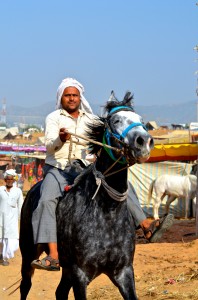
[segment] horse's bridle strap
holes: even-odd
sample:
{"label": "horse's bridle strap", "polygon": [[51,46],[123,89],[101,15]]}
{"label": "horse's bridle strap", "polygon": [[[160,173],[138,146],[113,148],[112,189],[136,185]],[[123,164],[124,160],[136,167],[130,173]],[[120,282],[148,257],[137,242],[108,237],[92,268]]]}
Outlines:
{"label": "horse's bridle strap", "polygon": [[115,107],[111,109],[108,115],[108,118],[112,116],[114,113],[125,110],[126,111],[130,111],[134,112],[133,108],[131,107],[132,108],[125,106],[117,106],[119,107]]}
{"label": "horse's bridle strap", "polygon": [[[103,145],[105,146],[103,146],[106,151],[111,158],[112,160],[116,161],[116,159],[113,153],[112,149],[106,147],[106,145],[110,145],[111,144],[110,139],[110,135],[109,131],[106,131],[106,134],[103,135]],[[118,162],[122,164],[126,164],[126,163],[125,159],[121,161]],[[121,152],[122,150],[117,148],[117,153],[118,151]]]}
{"label": "horse's bridle strap", "polygon": [[[112,133],[115,137],[119,139],[124,138],[125,138],[128,132],[133,128],[138,126],[142,126],[147,132],[146,126],[143,123],[137,122],[133,123],[131,123],[122,133],[121,135],[116,134]],[[115,108],[111,109],[108,115],[108,119],[115,113],[119,112],[120,111],[130,111],[134,112],[133,108],[132,108],[125,106],[120,106],[116,107],[113,107]]]}
{"label": "horse's bridle strap", "polygon": [[132,123],[124,130],[120,136],[120,137],[125,138],[128,132],[133,128],[138,126],[142,126],[145,130],[147,130],[144,124],[142,123],[137,123],[139,122],[135,123]]}
{"label": "horse's bridle strap", "polygon": [[[123,131],[120,135],[112,132],[108,123],[107,121],[106,128],[103,138],[103,144],[105,145],[105,141],[107,145],[111,145],[110,137],[114,137],[120,145],[121,147],[121,145],[125,147],[124,139],[129,131],[133,128],[138,126],[142,126],[145,130],[147,130],[144,124],[140,122],[136,122],[132,123],[125,129]],[[131,111],[134,112],[133,108],[132,108],[125,106],[117,106],[119,107],[115,107],[112,109],[110,111],[107,118],[110,119],[110,118],[113,114],[123,110],[127,111]],[[112,150],[105,148],[105,146],[104,147],[105,149],[111,158],[115,161],[116,161],[116,159],[114,155]],[[124,155],[121,161],[118,162],[125,165],[127,162],[126,157],[125,159]]]}

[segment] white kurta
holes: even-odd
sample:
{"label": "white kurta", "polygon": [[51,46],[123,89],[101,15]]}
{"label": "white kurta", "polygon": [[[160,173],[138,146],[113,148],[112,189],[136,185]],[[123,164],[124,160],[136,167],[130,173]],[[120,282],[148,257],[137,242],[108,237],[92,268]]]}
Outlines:
{"label": "white kurta", "polygon": [[23,195],[21,189],[17,187],[12,187],[9,192],[7,191],[5,186],[1,186],[0,189],[0,241],[3,245],[3,256],[8,258],[13,257],[13,252],[17,250],[19,235],[18,221],[20,217],[21,209],[23,202]]}

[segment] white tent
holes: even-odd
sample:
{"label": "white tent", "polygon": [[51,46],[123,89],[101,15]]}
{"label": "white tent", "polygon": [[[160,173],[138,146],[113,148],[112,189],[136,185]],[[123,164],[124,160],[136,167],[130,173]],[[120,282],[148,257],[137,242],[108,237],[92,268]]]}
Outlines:
{"label": "white tent", "polygon": [[189,126],[189,129],[192,131],[198,131],[198,122],[191,122]]}

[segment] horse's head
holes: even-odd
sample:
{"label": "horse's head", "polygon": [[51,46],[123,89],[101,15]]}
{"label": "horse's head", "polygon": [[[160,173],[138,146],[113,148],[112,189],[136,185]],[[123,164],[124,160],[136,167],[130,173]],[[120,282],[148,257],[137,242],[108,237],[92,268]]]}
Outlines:
{"label": "horse's head", "polygon": [[[103,143],[110,145],[119,149],[122,149],[124,158],[122,160],[130,165],[134,163],[142,163],[149,159],[151,149],[154,147],[154,143],[153,139],[142,122],[142,118],[134,112],[134,109],[132,101],[133,97],[130,92],[127,92],[123,100],[124,101],[119,102],[115,97],[113,91],[105,108],[107,115],[105,122],[106,129],[104,134]],[[115,157],[115,152],[110,150],[106,149],[113,158]],[[120,155],[118,150],[116,158]]]}

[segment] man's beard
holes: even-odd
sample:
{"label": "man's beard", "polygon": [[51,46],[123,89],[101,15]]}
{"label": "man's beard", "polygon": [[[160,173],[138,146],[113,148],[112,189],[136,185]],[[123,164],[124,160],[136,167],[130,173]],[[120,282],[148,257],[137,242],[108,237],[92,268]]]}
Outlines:
{"label": "man's beard", "polygon": [[76,108],[71,109],[73,108],[68,108],[65,110],[69,113],[72,113],[78,111],[79,108],[78,107]]}
{"label": "man's beard", "polygon": [[73,108],[71,108],[68,104],[68,106],[64,108],[68,113],[73,113],[78,111],[80,107],[80,105],[76,106]]}

